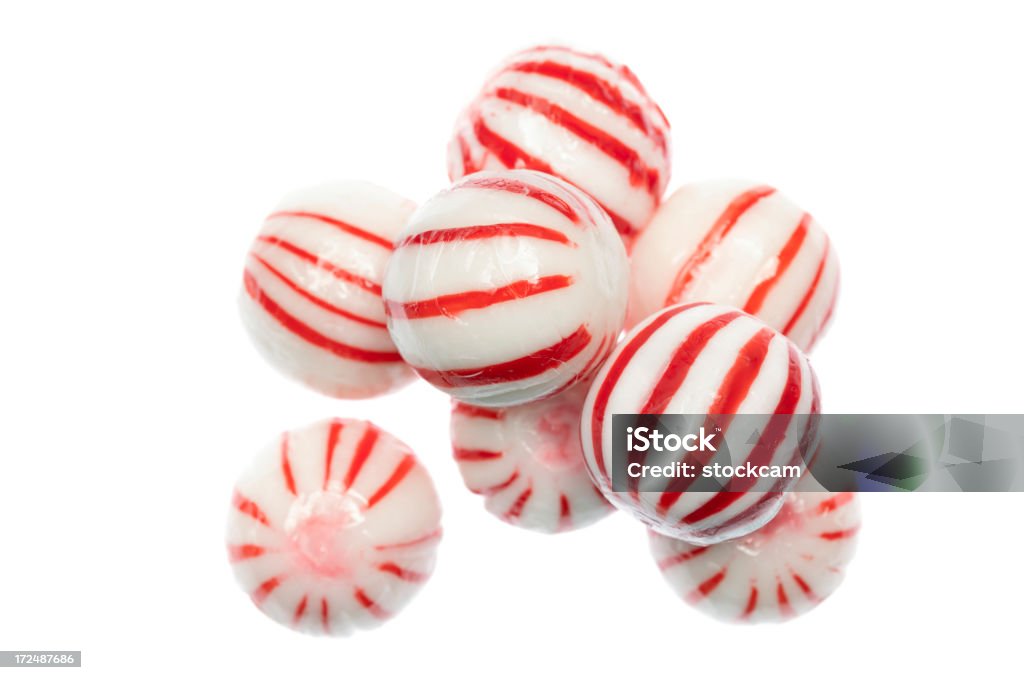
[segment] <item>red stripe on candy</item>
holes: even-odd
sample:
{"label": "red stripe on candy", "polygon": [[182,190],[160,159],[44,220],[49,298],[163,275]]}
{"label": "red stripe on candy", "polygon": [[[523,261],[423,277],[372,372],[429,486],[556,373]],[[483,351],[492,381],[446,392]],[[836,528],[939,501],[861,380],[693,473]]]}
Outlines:
{"label": "red stripe on candy", "polygon": [[611,348],[615,342],[614,336],[606,335],[599,344],[597,350],[581,371],[568,383],[559,392],[564,391],[579,383],[590,379],[607,356]]}
{"label": "red stripe on candy", "polygon": [[807,348],[805,351],[809,352],[816,344],[821,334],[828,325],[834,312],[839,293],[839,287],[838,282],[834,289],[833,294],[826,312],[822,320],[811,339],[807,344]]}
{"label": "red stripe on candy", "polygon": [[786,591],[780,579],[777,585],[776,594],[780,612],[783,617],[790,617],[794,615],[794,611],[790,605]]}
{"label": "red stripe on candy", "polygon": [[372,423],[367,422],[363,433],[358,443],[354,454],[343,480],[343,490],[350,489],[366,461],[370,458],[379,436],[379,430]]}
{"label": "red stripe on candy", "polygon": [[518,179],[505,177],[468,177],[458,184],[458,188],[475,188],[502,191],[518,194],[537,200],[552,208],[575,223],[579,223],[579,216],[573,208],[562,198],[541,188]]}
{"label": "red stripe on candy", "polygon": [[[537,61],[509,65],[509,69],[517,72],[537,74],[562,81],[580,90],[628,120],[638,129],[651,136],[661,151],[666,149],[665,135],[648,119],[642,107],[626,98],[620,88],[593,73],[554,61]],[[630,71],[620,70],[621,74],[643,93],[642,89]]]}
{"label": "red stripe on candy", "polygon": [[[561,177],[548,163],[510,142],[488,128],[484,123],[479,114],[475,114],[473,120],[473,129],[478,141],[508,169],[527,168]],[[627,237],[632,235],[638,230],[635,226],[623,217],[610,209],[604,204],[597,201],[611,220],[620,234]],[[474,167],[474,171],[482,168]]]}
{"label": "red stripe on candy", "polygon": [[381,564],[377,567],[379,571],[391,574],[402,580],[417,583],[426,581],[429,578],[427,574],[407,570],[392,562],[387,562]]}
{"label": "red stripe on candy", "polygon": [[471,492],[487,496],[492,495],[502,490],[511,486],[519,478],[519,474],[518,470],[512,473],[507,479],[500,483],[493,486],[480,489],[470,489]]}
{"label": "red stripe on candy", "polygon": [[245,544],[241,545],[229,545],[228,548],[230,562],[236,562],[259,557],[267,552],[266,548],[262,546],[253,544]]}
{"label": "red stripe on candy", "polygon": [[258,236],[257,241],[275,246],[304,260],[331,274],[336,278],[353,284],[378,296],[383,293],[380,285],[366,278],[348,271],[306,250],[279,237],[267,236]]}
{"label": "red stripe on candy", "polygon": [[791,571],[791,576],[794,581],[807,598],[812,601],[818,601],[819,599],[812,589],[800,575],[793,571]]}
{"label": "red stripe on candy", "polygon": [[[638,78],[627,65],[620,65],[616,67],[612,65],[613,67],[643,95],[649,99],[649,96]],[[649,101],[661,122],[666,128],[670,128],[670,123],[658,104],[652,100]]]}
{"label": "red stripe on candy", "polygon": [[467,449],[454,447],[453,451],[454,459],[458,461],[481,461],[498,459],[502,457],[503,453],[499,451],[495,451],[476,449]]}
{"label": "red stripe on candy", "polygon": [[658,567],[663,571],[688,561],[702,554],[708,550],[710,546],[695,547],[691,550],[674,554],[669,557],[662,560],[658,563]]}
{"label": "red stripe on candy", "polygon": [[833,295],[828,302],[828,309],[825,310],[825,314],[822,318],[821,322],[807,346],[809,351],[818,340],[818,338],[828,325],[831,320],[831,317],[836,310],[836,304],[839,300],[839,281],[837,280],[835,289],[833,289]]}
{"label": "red stripe on candy", "polygon": [[317,331],[289,313],[261,289],[250,271],[246,270],[244,274],[245,289],[249,296],[285,328],[309,343],[342,358],[370,363],[398,362],[402,360],[398,352],[384,352],[367,350],[342,343],[326,336]]}
{"label": "red stripe on candy", "polygon": [[761,308],[767,296],[786,272],[800,250],[808,231],[808,227],[811,221],[811,216],[805,212],[797,227],[778,255],[776,268],[773,274],[758,285],[748,299],[743,308],[747,313],[756,314]]}
{"label": "red stripe on candy", "polygon": [[375,549],[380,551],[385,550],[400,549],[418,546],[441,538],[443,530],[439,529],[419,537],[406,541],[388,544],[375,545]]}
{"label": "red stripe on candy", "polygon": [[753,613],[755,611],[758,599],[758,590],[755,585],[751,585],[750,592],[746,606],[740,618],[743,619],[748,619]]}
{"label": "red stripe on candy", "polygon": [[[723,314],[713,318],[697,326],[677,348],[670,359],[668,364],[652,391],[640,412],[647,414],[662,414],[683,383],[692,365],[713,337],[742,313],[737,311]],[[712,414],[722,413],[721,411],[709,410]]]}
{"label": "red stripe on candy", "polygon": [[856,535],[859,530],[859,527],[854,527],[849,529],[820,533],[820,538],[831,541],[847,539]]}
{"label": "red stripe on candy", "polygon": [[830,243],[826,241],[825,248],[817,270],[811,284],[794,313],[781,332],[788,335],[795,325],[799,321],[814,295],[822,277],[828,258],[830,247]]}
{"label": "red stripe on candy", "polygon": [[296,625],[301,619],[307,607],[308,595],[303,595],[303,596],[296,608],[293,617],[293,625]]}
{"label": "red stripe on candy", "polygon": [[504,516],[506,520],[510,520],[518,518],[522,513],[525,506],[532,494],[532,487],[528,487],[518,496]]}
{"label": "red stripe on candy", "polygon": [[692,282],[700,268],[711,256],[715,246],[725,238],[741,217],[761,199],[774,193],[776,189],[766,186],[759,186],[745,192],[733,199],[704,236],[701,242],[677,273],[672,286],[665,300],[666,305],[678,302]]}
{"label": "red stripe on candy", "polygon": [[563,128],[599,150],[623,166],[629,171],[631,183],[643,185],[650,194],[656,194],[660,174],[654,169],[646,165],[637,151],[604,130],[578,117],[569,111],[543,97],[533,95],[511,88],[497,88],[492,95],[498,99],[510,102],[533,111],[549,120],[553,124]]}
{"label": "red stripe on candy", "polygon": [[[778,479],[768,491],[758,493],[756,501],[736,515],[726,518],[712,531],[700,532],[705,535],[711,535],[743,524],[755,517],[759,517],[766,507],[776,502],[783,494],[783,490],[788,484],[787,479]],[[785,464],[797,464],[799,457],[798,452]]]}
{"label": "red stripe on candy", "polygon": [[620,215],[610,209],[603,203],[598,202],[599,204],[611,220],[617,231],[624,237],[632,237],[638,230],[633,224]]}
{"label": "red stripe on candy", "polygon": [[503,417],[503,410],[485,408],[469,404],[463,402],[455,401],[453,404],[453,413],[463,416],[499,420]]}
{"label": "red stripe on candy", "polygon": [[462,174],[468,174],[472,165],[472,159],[470,149],[463,134],[459,133],[456,138],[462,164]]}
{"label": "red stripe on candy", "polygon": [[415,459],[411,454],[406,454],[383,485],[367,499],[367,509],[371,508],[388,495],[405,478],[415,465]]}
{"label": "red stripe on candy", "polygon": [[414,367],[418,374],[428,382],[441,388],[450,387],[455,388],[516,381],[542,374],[546,371],[569,362],[585,349],[592,337],[585,325],[581,325],[573,333],[552,345],[526,356],[509,361],[476,368],[433,370],[420,367]]}
{"label": "red stripe on candy", "polygon": [[726,576],[727,572],[727,568],[723,568],[697,586],[697,588],[686,595],[685,599],[689,604],[694,604],[705,598],[719,586]]}
{"label": "red stripe on candy", "polygon": [[400,303],[386,300],[386,311],[392,317],[412,319],[443,316],[453,318],[466,311],[483,309],[493,305],[516,300],[570,287],[573,283],[572,277],[563,275],[551,275],[532,280],[521,280],[495,289],[484,291],[468,291],[412,302]]}
{"label": "red stripe on candy", "polygon": [[236,490],[233,495],[232,503],[237,510],[242,513],[249,516],[261,524],[267,526],[271,526],[269,519],[257,504],[253,501],[244,496]]}
{"label": "red stripe on candy", "polygon": [[345,232],[390,250],[392,246],[391,242],[385,238],[341,220],[323,214],[304,211],[278,211],[268,216],[266,220],[291,217],[306,218],[315,220],[335,227]]}
{"label": "red stripe on candy", "polygon": [[[520,168],[528,168],[550,174],[556,174],[548,163],[522,149],[487,127],[479,113],[475,112],[472,119],[473,131],[479,142],[506,167],[511,169]],[[474,170],[481,169],[476,166]]]}
{"label": "red stripe on candy", "polygon": [[559,526],[562,530],[568,529],[572,524],[570,501],[565,494],[560,494],[560,503]]}
{"label": "red stripe on candy", "polygon": [[358,315],[335,305],[314,295],[301,287],[282,273],[263,258],[253,253],[252,257],[262,266],[291,290],[312,303],[334,314],[368,326],[386,329],[386,323],[381,322]]}
{"label": "red stripe on candy", "polygon": [[268,579],[259,585],[251,595],[252,600],[258,605],[262,604],[269,596],[284,580],[286,576],[280,575]]}
{"label": "red stripe on candy", "polygon": [[323,485],[323,489],[327,489],[329,479],[331,474],[331,470],[334,453],[338,443],[343,424],[340,420],[333,420],[330,424],[328,432],[325,454],[325,467]]}
{"label": "red stripe on candy", "polygon": [[377,618],[382,619],[388,618],[390,615],[373,600],[360,588],[356,588],[354,594],[355,598],[359,603],[361,605]]}
{"label": "red stripe on candy", "polygon": [[397,248],[415,245],[427,245],[472,240],[482,240],[500,237],[518,237],[545,240],[576,247],[575,243],[559,230],[529,223],[510,222],[430,230],[411,235],[398,243]]}
{"label": "red stripe on candy", "polygon": [[830,513],[854,500],[854,494],[851,492],[842,492],[831,497],[819,503],[815,510],[815,514],[822,515]]}
{"label": "red stripe on candy", "polygon": [[321,598],[321,621],[324,632],[327,633],[329,632],[329,611],[328,602],[326,598]]}
{"label": "red stripe on candy", "polygon": [[[722,383],[714,401],[709,409],[709,413],[730,415],[735,414],[747,396],[752,385],[759,374],[772,340],[776,332],[768,328],[761,328],[742,348]],[[723,428],[728,425],[728,418]]]}
{"label": "red stripe on candy", "polygon": [[289,441],[287,433],[283,433],[281,437],[280,453],[281,459],[282,475],[284,479],[286,487],[293,496],[297,495],[296,487],[289,459]]}

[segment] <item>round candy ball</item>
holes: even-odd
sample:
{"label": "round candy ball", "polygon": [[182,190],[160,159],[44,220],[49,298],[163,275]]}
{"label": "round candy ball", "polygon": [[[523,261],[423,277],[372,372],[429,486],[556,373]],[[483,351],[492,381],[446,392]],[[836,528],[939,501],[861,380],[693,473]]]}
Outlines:
{"label": "round candy ball", "polygon": [[501,409],[489,409],[454,401],[450,428],[454,456],[466,486],[486,498],[485,506],[490,513],[513,525],[546,533],[562,532],[587,526],[610,513],[613,509],[593,484],[585,468],[579,437],[579,420],[588,385],[579,385],[551,398],[524,405]]}
{"label": "round candy ball", "polygon": [[431,575],[441,534],[439,501],[429,475],[405,444],[367,421],[335,419],[287,432],[259,454],[235,485],[227,533],[228,555],[239,584],[261,611],[275,621],[306,633],[344,635],[358,629],[375,627],[401,610]]}
{"label": "round candy ball", "polygon": [[607,216],[587,195],[559,179],[529,170],[477,173],[460,180],[418,209],[400,236],[385,272],[383,289],[390,333],[402,357],[427,381],[461,402],[496,407],[520,404],[551,395],[590,377],[611,349],[624,321],[628,282],[628,264],[624,248]]}
{"label": "round candy ball", "polygon": [[591,194],[608,213],[623,237],[628,240],[641,231],[657,205],[670,176],[669,123],[631,70],[596,54],[587,54],[563,47],[543,46],[516,53],[498,68],[458,120],[448,152],[448,171],[452,180],[483,169],[528,168],[559,176]]}
{"label": "round candy ball", "polygon": [[391,252],[393,240],[415,207],[413,203],[383,188],[360,182],[341,182],[314,187],[291,194],[269,215],[248,254],[239,306],[244,325],[260,353],[279,371],[326,395],[342,398],[366,398],[392,391],[415,379],[413,371],[403,363],[387,332],[381,289],[384,266]]}
{"label": "round candy ball", "polygon": [[[580,428],[586,463],[599,488],[614,505],[628,511],[660,533],[698,544],[712,544],[749,533],[768,522],[780,508],[784,493],[797,480],[793,476],[777,479],[768,491],[754,489],[755,477],[733,478],[727,491],[689,490],[700,477],[707,459],[701,452],[687,453],[679,461],[696,466],[696,477],[675,479],[665,490],[613,489],[612,414],[752,414],[767,417],[759,442],[742,460],[734,454],[731,465],[803,466],[805,449],[813,439],[814,418],[793,422],[793,414],[818,414],[821,406],[817,380],[806,357],[790,340],[758,319],[733,308],[706,303],[673,306],[657,313],[630,331],[599,372],[585,402]],[[664,453],[634,451],[632,462],[664,465]],[[730,421],[716,418],[724,437],[728,437]]]}
{"label": "round candy ball", "polygon": [[746,536],[712,546],[696,546],[651,532],[650,546],[658,567],[673,590],[688,603],[715,618],[737,622],[770,622],[787,620],[811,610],[832,594],[842,582],[845,569],[855,553],[856,537],[860,524],[859,498],[852,492],[797,492],[788,494],[779,514],[764,527]]}
{"label": "round candy ball", "polygon": [[832,317],[838,291],[839,267],[835,251],[818,221],[772,187],[739,180],[716,180],[684,185],[662,204],[633,248],[629,319],[632,326],[667,305],[697,301],[709,301],[736,307],[758,317],[790,338],[805,351],[810,350]]}

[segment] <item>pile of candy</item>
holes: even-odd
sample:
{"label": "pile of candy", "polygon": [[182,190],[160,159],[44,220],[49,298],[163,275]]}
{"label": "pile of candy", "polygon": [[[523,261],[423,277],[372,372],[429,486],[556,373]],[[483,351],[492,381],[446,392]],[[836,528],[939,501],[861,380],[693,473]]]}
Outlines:
{"label": "pile of candy", "polygon": [[[832,317],[838,285],[838,259],[817,221],[771,187],[730,180],[686,184],[662,202],[670,171],[670,129],[666,118],[631,71],[600,56],[558,47],[539,47],[514,55],[497,70],[458,119],[447,155],[452,185],[420,206],[377,186],[355,183],[329,184],[291,195],[267,219],[248,255],[240,304],[243,322],[259,350],[274,367],[325,395],[346,399],[382,396],[420,377],[453,398],[451,437],[455,461],[469,490],[485,497],[487,510],[510,524],[547,533],[577,529],[623,508],[649,527],[654,558],[671,586],[688,604],[731,621],[781,620],[805,612],[838,588],[859,526],[858,499],[852,494],[793,490],[784,483],[771,491],[615,490],[610,482],[612,413],[773,414],[771,427],[820,410],[819,384],[806,356]],[[440,504],[428,473],[406,445],[369,422],[337,419],[286,432],[259,455],[235,486],[226,542],[238,581],[266,616],[304,632],[338,634],[376,625],[397,613],[429,578],[442,533]],[[795,443],[780,441],[768,453],[780,464],[794,457]]]}

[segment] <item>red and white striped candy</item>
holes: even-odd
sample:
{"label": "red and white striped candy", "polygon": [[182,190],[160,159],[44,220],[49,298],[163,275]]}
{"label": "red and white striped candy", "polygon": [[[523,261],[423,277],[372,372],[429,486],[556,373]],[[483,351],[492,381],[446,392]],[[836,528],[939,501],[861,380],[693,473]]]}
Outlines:
{"label": "red and white striped candy", "polygon": [[542,398],[590,377],[609,352],[623,324],[628,284],[628,263],[622,243],[604,212],[579,189],[546,174],[525,170],[470,174],[427,202],[415,213],[399,239],[385,273],[383,290],[391,335],[402,356],[424,379],[460,401],[487,406],[509,406]]}
{"label": "red and white striped candy", "polygon": [[580,528],[601,519],[613,510],[601,493],[595,488],[585,468],[579,438],[579,419],[588,386],[579,385],[552,398],[506,409],[490,409],[453,402],[451,429],[453,453],[466,486],[473,492],[486,496],[486,510],[508,523],[525,528],[550,533]]}
{"label": "red and white striped candy", "polygon": [[284,433],[279,440],[261,452],[238,481],[234,491],[227,533],[228,555],[239,583],[260,610],[278,623],[313,634],[345,635],[357,629],[375,627],[402,609],[431,575],[441,534],[439,501],[429,475],[406,445],[367,421],[334,419]]}
{"label": "red and white striped candy", "polygon": [[[694,543],[709,544],[744,535],[765,524],[781,507],[783,492],[797,480],[783,477],[770,491],[749,491],[758,480],[733,478],[729,491],[689,491],[686,478],[667,491],[612,490],[612,414],[772,414],[763,427],[761,443],[742,460],[733,459],[732,465],[782,466],[803,464],[802,449],[807,432],[795,433],[790,426],[793,414],[809,414],[821,411],[817,380],[805,356],[791,341],[759,320],[733,308],[706,303],[673,306],[653,315],[630,332],[600,370],[585,402],[580,430],[586,463],[598,486],[614,505],[629,511],[661,533]],[[682,459],[695,466],[707,461],[699,453],[689,453]],[[728,436],[729,423],[718,417],[716,422]],[[653,454],[652,463],[664,464],[664,454]],[[637,454],[641,466],[649,454]]]}
{"label": "red and white striped candy", "polygon": [[624,238],[630,239],[644,227],[658,203],[670,177],[669,123],[635,76],[627,67],[615,64],[600,55],[583,53],[562,47],[545,46],[526,50],[511,57],[494,73],[458,121],[448,152],[449,175],[452,180],[483,169],[528,168],[556,175],[590,193],[605,209]]}
{"label": "red and white striped candy", "polygon": [[860,522],[859,499],[851,492],[798,492],[787,494],[785,503],[777,516],[764,527],[746,536],[711,546],[695,546],[650,531],[651,549],[659,568],[674,591],[687,602],[703,612],[727,621],[758,622],[786,620],[810,611],[839,587],[846,567],[854,555]]}
{"label": "red and white striped candy", "polygon": [[358,181],[319,186],[289,195],[266,220],[247,257],[239,305],[244,324],[261,354],[281,372],[326,395],[343,398],[362,398],[386,393],[414,379],[414,373],[403,363],[387,332],[380,286],[386,261],[391,253],[393,240],[415,207],[413,203],[380,187]]}
{"label": "red and white striped candy", "polygon": [[773,188],[739,180],[714,180],[683,186],[662,204],[632,250],[632,271],[629,318],[632,326],[666,305],[696,301],[708,301],[734,306],[758,317],[791,338],[805,352],[811,348],[831,318],[838,291],[839,269],[836,253],[823,229],[812,217]]}

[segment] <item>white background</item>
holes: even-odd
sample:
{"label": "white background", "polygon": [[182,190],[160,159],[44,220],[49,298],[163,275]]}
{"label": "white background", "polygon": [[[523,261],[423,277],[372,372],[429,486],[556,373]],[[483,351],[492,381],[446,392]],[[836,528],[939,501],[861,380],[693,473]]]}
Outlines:
{"label": "white background", "polygon": [[[512,50],[551,40],[604,52],[634,69],[674,124],[674,183],[737,175],[774,184],[815,214],[834,239],[843,266],[843,289],[834,325],[812,356],[831,412],[1015,412],[1023,411],[1021,329],[1024,125],[1022,19],[1009,5],[921,3],[686,3],[437,2],[405,7],[335,2],[215,3],[4,2],[0,14],[0,286],[2,293],[0,459],[0,649],[83,649],[84,669],[40,672],[105,678],[199,674],[215,677],[619,677],[824,677],[977,670],[1019,673],[1022,495],[867,496],[860,550],[843,587],[817,611],[783,626],[738,627],[715,623],[675,599],[652,564],[641,528],[621,514],[575,534],[547,538],[504,526],[462,487],[447,445],[447,399],[421,384],[382,400],[349,404],[320,397],[280,377],[260,359],[242,331],[234,308],[244,254],[265,213],[290,189],[332,178],[367,178],[421,201],[446,185],[444,149],[455,116],[494,64]],[[289,632],[261,616],[234,585],[221,538],[233,480],[253,453],[280,430],[332,415],[371,418],[413,445],[434,476],[445,506],[445,535],[435,576],[411,606],[386,627],[345,640],[312,638]]]}

